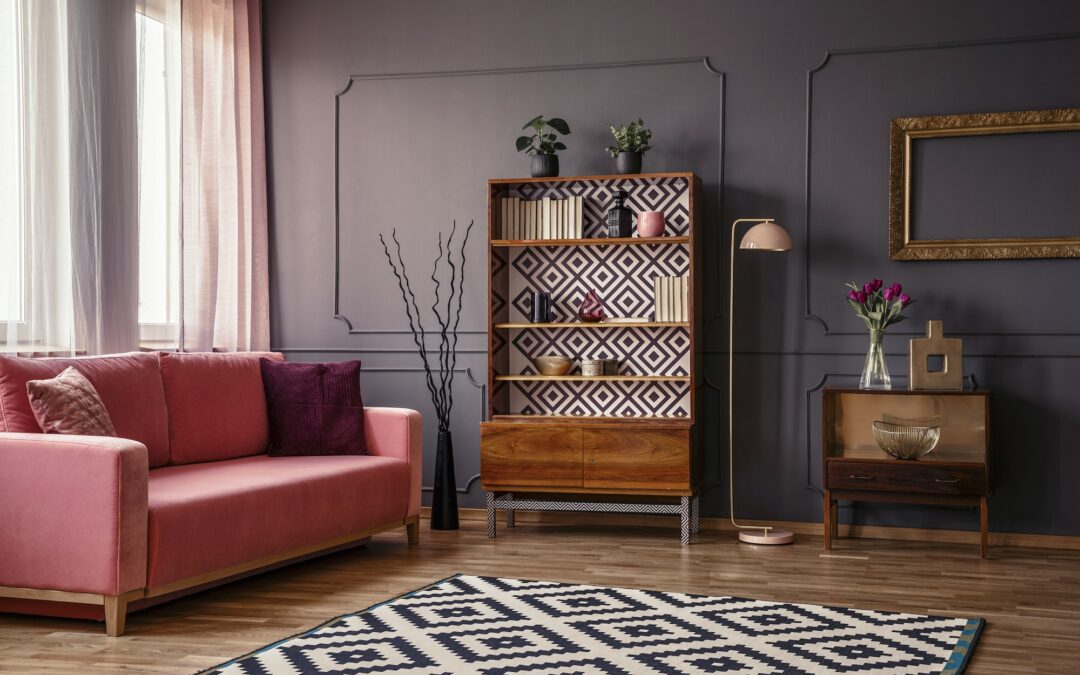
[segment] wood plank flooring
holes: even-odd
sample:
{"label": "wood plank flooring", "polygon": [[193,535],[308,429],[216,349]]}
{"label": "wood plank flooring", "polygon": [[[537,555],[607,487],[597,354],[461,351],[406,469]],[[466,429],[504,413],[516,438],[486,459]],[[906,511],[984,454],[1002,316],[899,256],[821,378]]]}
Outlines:
{"label": "wood plank flooring", "polygon": [[739,545],[731,532],[702,532],[690,547],[679,547],[675,530],[660,528],[520,524],[513,531],[500,528],[498,540],[486,539],[483,522],[464,521],[458,532],[431,532],[425,520],[419,547],[407,547],[404,531],[377,536],[367,547],[343,552],[247,579],[129,616],[124,637],[107,639],[100,623],[0,614],[0,671],[24,673],[102,673],[111,672],[192,673],[333,618],[459,572],[645,588],[924,613],[985,617],[989,622],[969,673],[1080,673],[1080,552],[992,547],[988,560],[979,560],[977,548],[969,545],[841,539],[831,557],[822,557],[821,538],[801,536],[793,546],[771,548]]}

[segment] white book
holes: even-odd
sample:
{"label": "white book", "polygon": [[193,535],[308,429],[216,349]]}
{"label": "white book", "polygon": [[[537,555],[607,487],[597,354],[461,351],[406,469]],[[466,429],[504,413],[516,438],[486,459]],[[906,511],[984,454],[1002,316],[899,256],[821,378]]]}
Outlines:
{"label": "white book", "polygon": [[575,227],[574,238],[583,238],[584,213],[583,215],[583,196],[577,196],[575,199]]}
{"label": "white book", "polygon": [[509,238],[509,210],[510,200],[506,196],[499,199],[499,237],[503,239]]}
{"label": "white book", "polygon": [[673,291],[674,289],[673,297],[675,309],[673,320],[679,322],[684,321],[684,296],[682,291],[684,278],[680,276],[673,279]]}
{"label": "white book", "polygon": [[688,276],[682,276],[682,298],[683,316],[682,321],[689,321],[690,304],[689,293],[689,280]]}
{"label": "white book", "polygon": [[520,209],[520,199],[516,197],[510,197],[508,201],[509,233],[508,238],[513,239],[518,239],[518,225]]}
{"label": "white book", "polygon": [[660,321],[669,321],[669,309],[670,305],[669,298],[669,277],[660,276],[659,310],[657,319]]}
{"label": "white book", "polygon": [[561,239],[565,239],[569,238],[566,231],[566,209],[567,199],[560,199],[557,203],[557,227],[556,238]]}
{"label": "white book", "polygon": [[653,280],[654,306],[654,314],[653,319],[656,321],[660,321],[660,300],[661,296],[660,283],[660,277],[654,277]]}
{"label": "white book", "polygon": [[669,314],[669,321],[675,321],[677,309],[676,302],[677,293],[676,290],[677,277],[669,277],[668,287],[669,301],[669,305],[670,309]]}
{"label": "white book", "polygon": [[573,198],[568,198],[564,200],[564,232],[565,238],[570,239],[574,238],[574,234],[571,226],[572,218],[572,206]]}
{"label": "white book", "polygon": [[541,223],[541,239],[551,239],[551,199],[547,197],[542,198],[541,209],[542,214]]}
{"label": "white book", "polygon": [[527,219],[527,239],[534,240],[537,238],[536,227],[537,202],[529,200],[528,204]]}
{"label": "white book", "polygon": [[523,239],[531,239],[532,231],[532,202],[523,199]]}

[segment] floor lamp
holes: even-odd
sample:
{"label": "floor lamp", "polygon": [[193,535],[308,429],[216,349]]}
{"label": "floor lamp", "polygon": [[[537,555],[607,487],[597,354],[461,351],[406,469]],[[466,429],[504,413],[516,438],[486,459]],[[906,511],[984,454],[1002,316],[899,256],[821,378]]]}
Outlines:
{"label": "floor lamp", "polygon": [[735,277],[736,230],[741,223],[753,222],[757,223],[746,232],[739,245],[739,249],[774,252],[789,251],[792,247],[791,239],[786,230],[771,219],[755,218],[744,218],[733,221],[731,232],[730,274],[729,293],[729,354],[728,373],[729,377],[728,398],[729,510],[731,522],[739,533],[739,540],[748,543],[773,545],[793,543],[794,536],[792,532],[765,526],[744,525],[736,522],[734,511],[734,487],[733,462],[734,452],[733,427],[734,423],[733,408],[733,360]]}

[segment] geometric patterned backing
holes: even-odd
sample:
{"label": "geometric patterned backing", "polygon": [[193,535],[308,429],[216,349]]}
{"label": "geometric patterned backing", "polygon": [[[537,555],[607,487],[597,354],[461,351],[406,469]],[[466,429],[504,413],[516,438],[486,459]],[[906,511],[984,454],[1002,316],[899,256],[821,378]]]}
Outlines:
{"label": "geometric patterned backing", "polygon": [[539,675],[664,673],[687,674],[728,672],[775,674],[874,673],[959,673],[966,667],[984,620],[964,619],[617,588],[459,575],[359,613],[343,616],[306,633],[269,646],[206,672],[241,675],[340,673]]}
{"label": "geometric patterned backing", "polygon": [[[602,300],[607,316],[649,318],[654,310],[653,279],[658,276],[681,276],[689,274],[689,248],[687,244],[666,243],[642,246],[517,247],[497,250],[493,256],[492,312],[498,321],[527,322],[531,316],[532,291],[549,291],[553,300],[552,322],[575,321],[578,306],[587,292],[594,289]],[[494,331],[492,351],[498,374],[536,374],[532,358],[547,354],[563,354],[575,358],[619,358],[621,374],[688,375],[690,370],[689,331],[682,328],[621,327],[600,329],[519,329]],[[687,417],[690,413],[689,382],[516,382],[497,385],[492,394],[497,413],[591,416],[650,416]],[[686,235],[689,228],[689,182],[683,178],[633,179],[610,181],[578,181],[549,184],[517,184],[507,186],[495,196],[516,196],[528,199],[581,195],[584,199],[584,236],[591,239],[604,231],[605,212],[612,205],[614,190],[628,191],[627,205],[632,211],[651,210],[665,213],[667,235]]]}

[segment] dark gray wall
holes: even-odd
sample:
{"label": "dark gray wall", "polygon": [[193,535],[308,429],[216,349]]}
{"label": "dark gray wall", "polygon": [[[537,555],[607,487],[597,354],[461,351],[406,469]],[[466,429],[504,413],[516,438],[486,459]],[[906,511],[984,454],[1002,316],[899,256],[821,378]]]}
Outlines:
{"label": "dark gray wall", "polygon": [[[1080,535],[1080,320],[1069,294],[1080,278],[1080,260],[893,263],[887,257],[888,122],[892,117],[1080,106],[1080,40],[1001,40],[1080,31],[1080,5],[1074,2],[733,2],[645,2],[636,0],[530,3],[514,1],[372,2],[264,0],[271,216],[273,346],[297,360],[361,358],[366,403],[415,407],[426,415],[426,475],[432,473],[434,417],[376,235],[398,227],[407,259],[426,268],[434,253],[433,234],[454,219],[484,223],[484,178],[527,173],[527,160],[512,151],[517,128],[534,113],[565,114],[574,129],[562,161],[564,174],[606,171],[605,124],[643,116],[655,130],[658,151],[646,157],[647,169],[694,170],[704,177],[706,245],[707,385],[701,391],[708,515],[724,514],[724,397],[726,338],[724,308],[726,228],[738,216],[771,216],[787,226],[796,244],[792,254],[740,257],[736,373],[738,511],[744,517],[810,521],[820,519],[820,388],[856,384],[867,338],[842,299],[842,282],[877,277],[900,281],[919,302],[886,341],[893,376],[906,373],[906,341],[929,318],[944,318],[947,332],[965,338],[965,371],[994,392],[995,492],[991,502],[991,530]],[[477,442],[483,402],[479,382],[485,380],[483,242],[477,231],[468,249],[469,265],[454,418],[458,476],[463,505],[479,506]],[[334,319],[334,95],[355,75],[592,64],[706,56],[724,79],[689,64],[434,78],[358,79],[341,98],[342,213],[341,308],[353,327]],[[1000,206],[1035,197],[1044,181],[1017,181],[1025,172],[990,172],[989,198],[960,209],[939,191],[918,206],[928,232],[997,232],[1009,227]],[[860,522],[935,527],[973,527],[972,512],[879,504],[843,514]],[[1052,192],[1037,202],[1037,222],[1016,222],[1018,232],[1080,233],[1074,195]],[[927,158],[927,169],[945,176],[968,159],[943,145]],[[1005,144],[976,150],[997,153],[1008,166],[1027,158]],[[1020,183],[1025,191],[1011,201],[999,197]],[[1052,166],[1077,167],[1056,156]],[[963,194],[980,194],[968,180]],[[813,93],[808,112],[808,70]]]}

